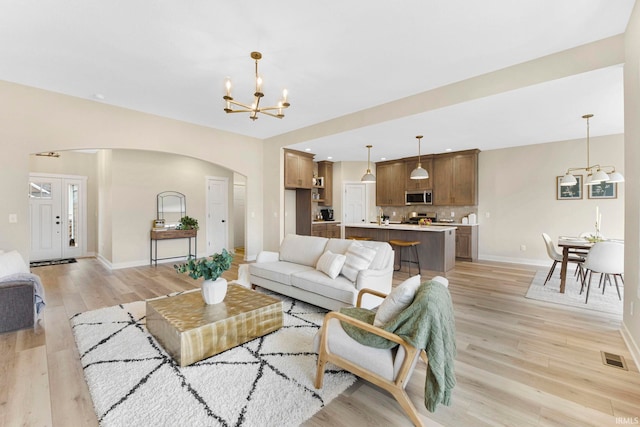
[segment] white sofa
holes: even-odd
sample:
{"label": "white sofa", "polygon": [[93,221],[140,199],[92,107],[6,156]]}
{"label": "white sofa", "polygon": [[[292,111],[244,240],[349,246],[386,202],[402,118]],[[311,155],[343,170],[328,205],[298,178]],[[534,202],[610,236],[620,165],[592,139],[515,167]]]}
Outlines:
{"label": "white sofa", "polygon": [[[391,246],[386,242],[360,241],[296,235],[287,235],[281,244],[278,252],[264,251],[258,254],[256,262],[249,265],[250,282],[253,286],[257,286],[334,311],[346,306],[355,306],[359,290],[365,287],[389,294],[392,288],[394,252]],[[353,249],[349,251],[351,244],[375,250],[375,255],[368,251],[373,258],[369,266],[359,271],[353,281],[344,275],[354,276],[353,270],[349,275],[343,268],[340,274],[334,279],[316,268],[319,259],[328,251],[334,254],[353,254]],[[363,300],[362,307],[372,308],[380,303],[374,296]]]}

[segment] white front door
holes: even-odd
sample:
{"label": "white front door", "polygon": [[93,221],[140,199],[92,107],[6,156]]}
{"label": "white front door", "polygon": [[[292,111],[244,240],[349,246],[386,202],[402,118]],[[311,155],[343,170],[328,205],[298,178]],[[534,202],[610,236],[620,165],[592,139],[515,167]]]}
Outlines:
{"label": "white front door", "polygon": [[62,180],[58,178],[42,177],[31,177],[29,185],[30,216],[31,234],[31,252],[30,261],[56,259],[62,258],[62,195],[61,191]]}
{"label": "white front door", "polygon": [[354,183],[352,184],[345,184],[344,199],[343,205],[344,207],[344,224],[366,222],[367,215],[366,208],[366,200],[367,188],[365,183]]}
{"label": "white front door", "polygon": [[220,253],[224,249],[228,249],[228,220],[229,216],[228,195],[228,178],[207,177],[207,241],[206,256],[216,253]]}
{"label": "white front door", "polygon": [[30,261],[46,260],[77,257],[86,254],[86,177],[37,174],[30,174],[29,191],[31,250]]}

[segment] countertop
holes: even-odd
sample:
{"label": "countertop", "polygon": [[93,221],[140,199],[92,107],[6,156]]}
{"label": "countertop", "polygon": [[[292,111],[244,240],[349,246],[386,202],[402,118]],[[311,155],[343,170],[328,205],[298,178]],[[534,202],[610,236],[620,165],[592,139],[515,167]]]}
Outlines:
{"label": "countertop", "polygon": [[410,224],[391,223],[387,225],[379,225],[376,223],[347,223],[342,225],[346,227],[380,229],[401,230],[408,231],[431,232],[443,232],[451,230],[455,230],[458,226],[449,224],[445,225],[439,225],[422,226]]}
{"label": "countertop", "polygon": [[478,226],[478,224],[477,223],[473,224],[468,224],[470,223],[465,224],[456,222],[452,223],[443,223],[435,222],[431,224],[438,225],[443,225],[458,226],[456,227],[463,226]]}
{"label": "countertop", "polygon": [[334,221],[316,220],[312,220],[312,224],[330,224],[341,225],[341,222],[339,221]]}

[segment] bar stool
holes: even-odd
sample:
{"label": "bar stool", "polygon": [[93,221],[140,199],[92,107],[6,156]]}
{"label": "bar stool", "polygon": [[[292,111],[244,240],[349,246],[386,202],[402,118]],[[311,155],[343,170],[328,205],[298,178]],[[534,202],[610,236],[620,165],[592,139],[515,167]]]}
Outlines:
{"label": "bar stool", "polygon": [[[399,265],[397,269],[394,268],[394,271],[400,271],[402,266],[402,262],[407,262],[411,264],[417,264],[419,274],[421,274],[421,270],[418,252],[418,246],[422,243],[419,241],[410,241],[400,240],[394,239],[389,241],[389,244],[400,249],[399,254]],[[404,248],[413,248],[413,252],[415,257],[415,261],[410,259],[403,259],[402,254]],[[409,267],[409,275],[410,273],[410,265]]]}
{"label": "bar stool", "polygon": [[370,241],[373,239],[370,237],[354,236],[350,236],[345,239],[350,240],[355,240],[366,241]]}

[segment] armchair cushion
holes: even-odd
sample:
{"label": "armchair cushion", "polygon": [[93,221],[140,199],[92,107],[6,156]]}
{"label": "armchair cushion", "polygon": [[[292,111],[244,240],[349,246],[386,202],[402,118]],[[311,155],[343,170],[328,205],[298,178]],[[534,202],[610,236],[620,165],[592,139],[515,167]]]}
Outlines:
{"label": "armchair cushion", "polygon": [[396,316],[411,304],[420,285],[420,274],[409,278],[395,288],[393,290],[383,301],[380,305],[375,316],[373,323],[374,326],[381,327]]}

